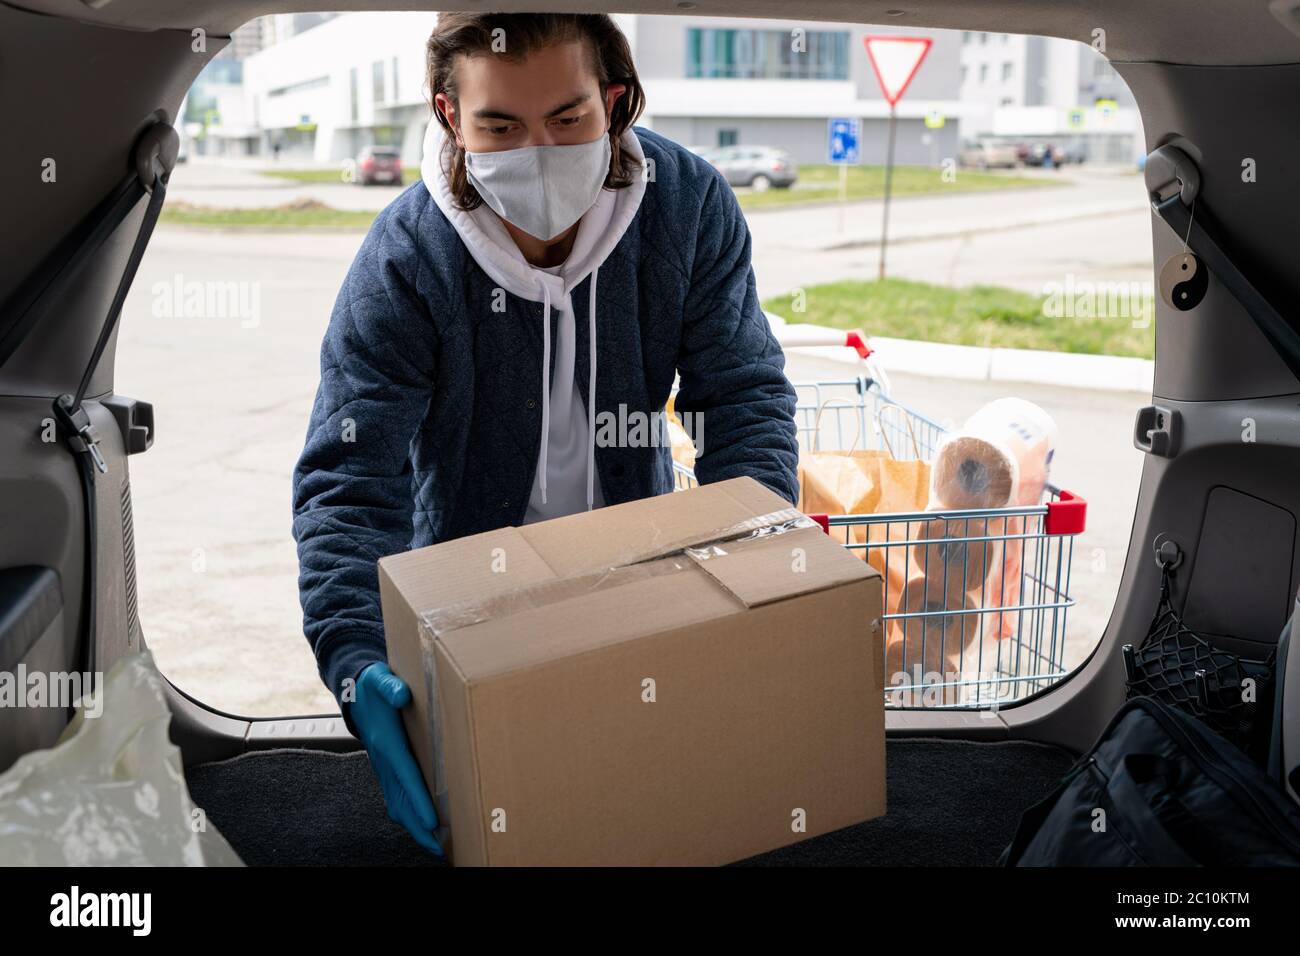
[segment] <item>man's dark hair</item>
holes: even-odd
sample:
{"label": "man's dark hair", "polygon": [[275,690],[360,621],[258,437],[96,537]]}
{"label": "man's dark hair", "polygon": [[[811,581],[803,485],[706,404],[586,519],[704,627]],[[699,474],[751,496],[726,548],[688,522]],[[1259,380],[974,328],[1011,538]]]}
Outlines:
{"label": "man's dark hair", "polygon": [[[442,93],[459,106],[454,67],[458,56],[498,55],[518,63],[537,50],[559,43],[575,41],[584,42],[603,97],[610,84],[624,84],[626,91],[615,103],[610,117],[611,163],[604,187],[614,189],[627,187],[639,173],[639,163],[621,148],[621,136],[632,126],[644,108],[644,92],[637,75],[628,41],[608,15],[562,14],[507,14],[453,12],[441,13],[427,44],[427,82],[431,106],[441,125],[450,135],[444,138],[442,160],[452,195],[458,207],[469,211],[483,202],[466,174],[464,149],[457,145],[450,122],[436,106],[436,95]],[[507,38],[505,53],[493,51],[494,36]]]}

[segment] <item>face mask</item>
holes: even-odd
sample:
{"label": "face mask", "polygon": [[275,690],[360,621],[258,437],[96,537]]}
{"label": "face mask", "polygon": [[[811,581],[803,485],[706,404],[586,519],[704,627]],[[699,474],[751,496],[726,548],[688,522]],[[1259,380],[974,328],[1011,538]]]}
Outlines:
{"label": "face mask", "polygon": [[595,204],[608,173],[611,154],[609,135],[603,135],[586,144],[526,147],[492,152],[465,152],[467,176],[487,205],[501,217],[536,239],[549,240],[564,232]]}

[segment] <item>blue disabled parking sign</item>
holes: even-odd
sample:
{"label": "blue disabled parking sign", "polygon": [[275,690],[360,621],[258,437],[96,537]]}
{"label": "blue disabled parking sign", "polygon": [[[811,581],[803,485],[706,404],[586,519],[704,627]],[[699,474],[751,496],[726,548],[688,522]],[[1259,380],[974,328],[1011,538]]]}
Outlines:
{"label": "blue disabled parking sign", "polygon": [[828,123],[828,161],[833,164],[856,164],[859,160],[859,120],[852,118],[831,118]]}

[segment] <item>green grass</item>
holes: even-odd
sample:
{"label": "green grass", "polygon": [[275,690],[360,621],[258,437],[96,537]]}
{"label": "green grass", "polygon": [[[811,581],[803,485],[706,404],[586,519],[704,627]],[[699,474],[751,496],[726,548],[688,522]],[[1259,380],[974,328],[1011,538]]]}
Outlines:
{"label": "green grass", "polygon": [[[943,194],[1018,188],[1042,188],[1062,184],[1066,179],[1051,179],[957,169],[954,182],[944,182],[941,169],[919,166],[899,166],[894,169],[892,194],[896,196]],[[839,200],[839,167],[825,164],[800,165],[798,183],[792,189],[770,189],[760,194],[746,190],[738,194],[742,209],[758,209]],[[884,190],[884,166],[850,166],[848,170],[848,198],[852,200],[882,198]],[[306,183],[343,183],[343,168],[271,169],[261,171],[263,175]],[[403,169],[403,185],[409,185],[420,178],[420,169],[406,165]]]}
{"label": "green grass", "polygon": [[[880,281],[840,281],[804,289],[806,312],[794,312],[790,295],[765,300],[762,307],[792,322],[809,323],[843,329],[861,329],[869,335],[967,345],[1153,358],[1154,332],[1150,300],[1145,301],[1145,328],[1135,328],[1133,317],[1097,318],[1047,315],[1061,310],[1045,297],[996,286],[947,287],[900,279]],[[1075,312],[1083,311],[1076,293]]]}
{"label": "green grass", "polygon": [[[941,169],[921,166],[898,166],[894,168],[891,192],[893,196],[944,194],[1018,188],[1049,188],[1069,181],[1065,179],[1053,179],[957,169],[953,182],[945,182]],[[838,200],[840,170],[836,165],[800,165],[798,182],[791,189],[769,189],[760,193],[745,191],[738,194],[741,208],[756,209],[810,202]],[[850,200],[873,199],[884,197],[884,166],[849,166],[848,171],[847,195]]]}
{"label": "green grass", "polygon": [[[300,169],[265,169],[260,171],[262,175],[291,180],[304,183],[345,183],[343,167],[336,168]],[[402,169],[402,185],[409,185],[421,178],[419,167],[408,167]]]}
{"label": "green grass", "polygon": [[376,217],[378,211],[360,211],[340,210],[308,200],[276,207],[230,209],[196,206],[185,203],[169,203],[164,207],[160,221],[171,224],[214,227],[307,229],[318,228],[367,229]]}

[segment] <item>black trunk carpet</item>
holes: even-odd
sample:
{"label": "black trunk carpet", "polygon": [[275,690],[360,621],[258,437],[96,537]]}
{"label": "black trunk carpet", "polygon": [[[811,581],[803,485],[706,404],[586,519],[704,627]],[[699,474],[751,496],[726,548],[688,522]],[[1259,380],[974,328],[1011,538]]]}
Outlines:
{"label": "black trunk carpet", "polygon": [[[1050,792],[1075,759],[1061,748],[1022,742],[977,743],[931,739],[897,739],[887,743],[887,813],[884,817],[814,838],[743,861],[743,865],[928,865],[969,866],[992,865],[1011,838],[1022,812]],[[380,788],[364,753],[339,754],[304,750],[278,750],[245,754],[229,760],[192,766],[185,772],[192,797],[248,865],[442,865],[387,817]]]}

